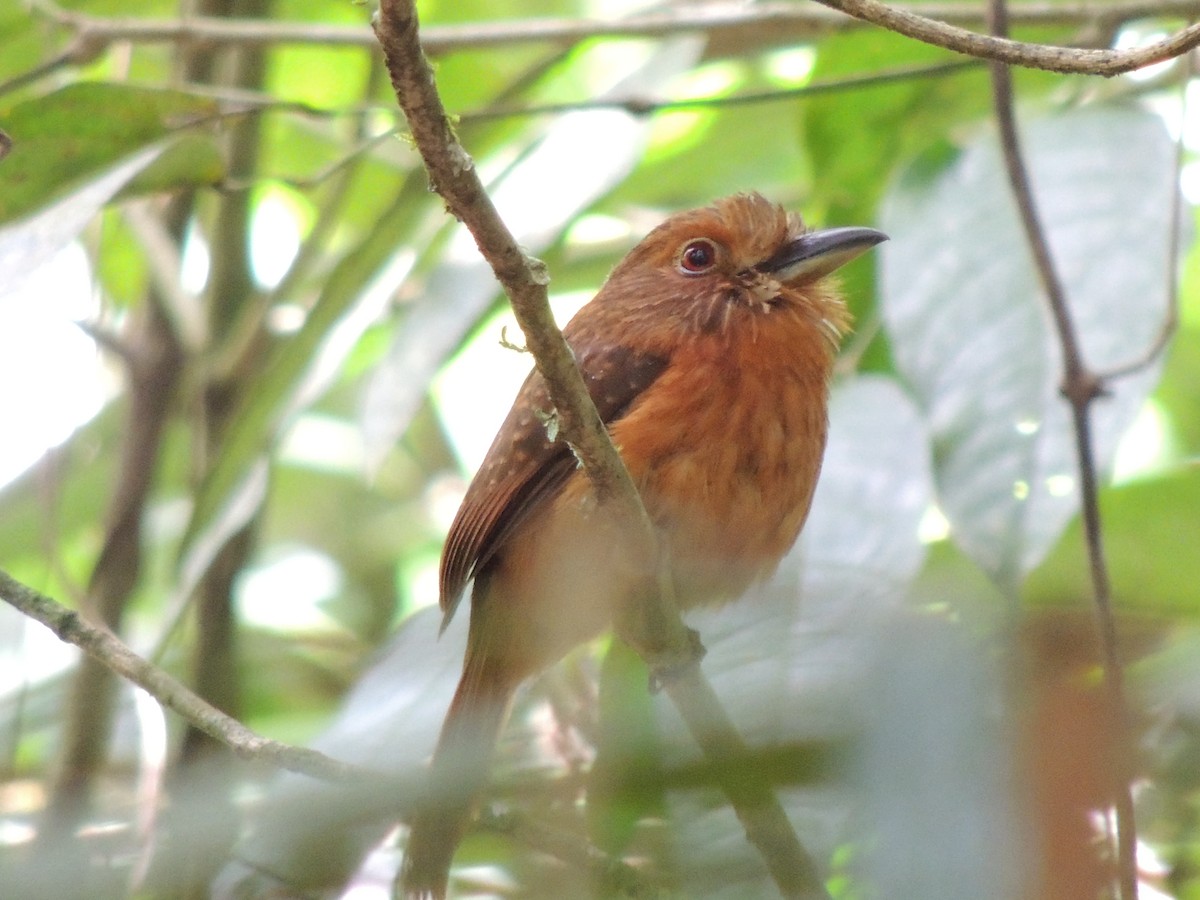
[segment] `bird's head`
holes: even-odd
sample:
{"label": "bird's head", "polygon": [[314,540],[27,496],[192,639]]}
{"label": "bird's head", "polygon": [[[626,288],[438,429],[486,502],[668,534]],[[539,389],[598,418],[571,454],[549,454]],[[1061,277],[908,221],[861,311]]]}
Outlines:
{"label": "bird's head", "polygon": [[753,192],[720,199],[709,206],[673,215],[648,234],[614,270],[598,300],[628,324],[643,323],[647,326],[669,322],[698,333],[726,332],[746,319],[786,307],[813,318],[834,342],[850,322],[839,293],[823,282],[827,275],[887,238],[883,233],[869,228],[855,227],[808,231],[799,216]]}

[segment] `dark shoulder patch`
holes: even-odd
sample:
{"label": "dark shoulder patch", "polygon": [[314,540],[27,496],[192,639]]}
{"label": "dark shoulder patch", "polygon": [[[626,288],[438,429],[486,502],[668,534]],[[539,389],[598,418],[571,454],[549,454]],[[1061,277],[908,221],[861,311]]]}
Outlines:
{"label": "dark shoulder patch", "polygon": [[669,363],[666,357],[638,352],[626,347],[588,347],[576,352],[589,392],[602,420],[609,425],[623,415],[635,399],[655,381]]}

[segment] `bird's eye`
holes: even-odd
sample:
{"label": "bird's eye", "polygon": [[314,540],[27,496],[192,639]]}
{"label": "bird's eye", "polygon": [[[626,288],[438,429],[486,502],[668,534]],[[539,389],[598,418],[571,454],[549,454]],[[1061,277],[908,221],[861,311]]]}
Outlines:
{"label": "bird's eye", "polygon": [[713,268],[717,261],[717,249],[712,241],[705,239],[694,239],[684,245],[678,257],[678,268],[684,274],[691,275],[702,274]]}

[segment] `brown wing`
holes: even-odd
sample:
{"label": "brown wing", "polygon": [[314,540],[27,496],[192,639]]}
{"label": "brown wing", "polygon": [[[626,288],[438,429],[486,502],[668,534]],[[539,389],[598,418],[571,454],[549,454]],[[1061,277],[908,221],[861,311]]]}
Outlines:
{"label": "brown wing", "polygon": [[[488,565],[518,525],[545,500],[554,496],[576,467],[576,459],[563,440],[550,440],[544,418],[552,408],[543,379],[535,370],[525,382],[472,483],[450,529],[442,555],[440,575],[440,600],[446,624],[452,617],[468,581]],[[663,372],[668,361],[665,357],[637,353],[626,348],[594,345],[575,348],[579,364],[602,421],[610,425],[624,415],[637,397]]]}

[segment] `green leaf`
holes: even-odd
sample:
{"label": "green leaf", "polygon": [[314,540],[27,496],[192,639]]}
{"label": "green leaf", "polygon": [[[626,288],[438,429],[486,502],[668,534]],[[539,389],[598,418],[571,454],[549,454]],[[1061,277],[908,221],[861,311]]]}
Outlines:
{"label": "green leaf", "polygon": [[[841,90],[813,96],[802,105],[803,141],[815,173],[812,199],[823,219],[838,223],[868,222],[891,175],[904,161],[945,139],[951,129],[986,112],[988,101],[986,68],[979,66],[925,77],[914,75],[851,90]],[[820,44],[813,73],[814,83],[833,84],[882,71],[917,70],[956,61],[945,51],[883,31],[856,32],[831,37]]]}
{"label": "green leaf", "polygon": [[[1179,289],[1180,318],[1178,331],[1172,340],[1161,383],[1156,392],[1156,401],[1161,403],[1170,424],[1170,429],[1183,453],[1200,453],[1200,403],[1196,402],[1195,386],[1200,383],[1200,279],[1200,244],[1193,242],[1187,254],[1183,276]],[[1199,210],[1193,207],[1193,231]]]}
{"label": "green leaf", "polygon": [[[1058,393],[1062,363],[992,133],[981,134],[951,166],[931,176],[914,174],[897,185],[885,201],[880,225],[892,238],[882,249],[882,309],[898,371],[909,381],[935,436],[939,498],[958,544],[1008,592],[1043,558],[1077,508],[1076,462],[1067,406]],[[1105,104],[1027,123],[1021,131],[1036,199],[1067,294],[1087,364],[1101,370],[1140,356],[1160,327],[1169,283],[1167,247],[1174,182],[1174,148],[1159,117],[1134,107]],[[1159,365],[1113,383],[1110,394],[1092,405],[1094,443],[1102,468],[1110,464],[1116,444],[1157,379]]]}
{"label": "green leaf", "polygon": [[[0,222],[10,221],[91,182],[120,161],[163,140],[191,122],[212,117],[218,111],[215,102],[174,91],[149,89],[106,83],[78,83],[0,112],[0,119],[13,141],[12,153],[0,164]],[[210,156],[202,161],[205,170],[213,168]]]}
{"label": "green leaf", "polygon": [[38,16],[31,14],[31,10],[19,4],[5,4],[0,10],[0,44],[5,50],[0,56],[0,84],[4,84],[11,79],[19,79],[42,64],[45,57],[45,46],[49,43],[47,31]]}
{"label": "green leaf", "polygon": [[199,187],[217,184],[225,174],[224,159],[215,141],[210,135],[197,133],[185,133],[168,142],[165,151],[150,165],[140,172],[126,185],[118,199],[155,193],[186,187]]}
{"label": "green leaf", "polygon": [[[1200,470],[1193,466],[1156,478],[1133,482],[1102,493],[1102,508],[1105,548],[1115,598],[1122,609],[1147,615],[1191,618],[1200,614],[1200,599],[1195,586],[1200,583],[1200,515]],[[1092,596],[1082,528],[1078,520],[1073,522],[1046,561],[1031,574],[1022,594],[1032,603],[1061,605]]]}

